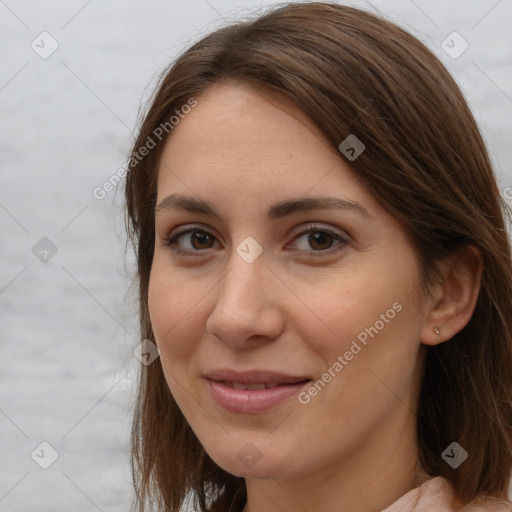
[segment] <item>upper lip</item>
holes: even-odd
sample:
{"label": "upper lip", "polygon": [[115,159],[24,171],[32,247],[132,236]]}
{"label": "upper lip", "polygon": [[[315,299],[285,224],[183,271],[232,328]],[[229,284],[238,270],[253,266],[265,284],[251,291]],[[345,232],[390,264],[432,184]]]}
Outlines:
{"label": "upper lip", "polygon": [[240,383],[249,384],[268,383],[272,384],[285,383],[296,383],[311,379],[305,376],[299,376],[266,370],[255,369],[244,371],[238,371],[227,368],[220,368],[204,374],[205,377],[212,380],[233,382]]}

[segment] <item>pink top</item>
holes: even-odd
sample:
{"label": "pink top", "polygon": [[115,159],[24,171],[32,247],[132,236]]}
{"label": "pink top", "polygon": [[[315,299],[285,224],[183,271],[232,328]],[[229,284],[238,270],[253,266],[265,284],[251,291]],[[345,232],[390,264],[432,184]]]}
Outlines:
{"label": "pink top", "polygon": [[408,492],[397,501],[381,512],[506,512],[512,512],[512,503],[508,503],[504,501],[490,498],[488,499],[480,498],[465,506],[460,501],[457,497],[453,486],[449,481],[442,477],[437,476],[425,482],[420,486]]}

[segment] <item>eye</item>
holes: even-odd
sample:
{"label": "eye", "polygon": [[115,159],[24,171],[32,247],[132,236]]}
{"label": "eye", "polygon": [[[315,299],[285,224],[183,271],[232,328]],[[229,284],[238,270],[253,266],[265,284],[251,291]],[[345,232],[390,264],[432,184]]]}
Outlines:
{"label": "eye", "polygon": [[[347,237],[335,232],[330,229],[316,225],[307,225],[306,228],[293,238],[293,242],[303,239],[298,250],[308,252],[314,257],[330,254],[339,250],[348,242]],[[211,249],[216,239],[214,235],[200,226],[191,226],[176,233],[171,233],[164,241],[165,245],[171,248],[173,252],[184,255],[197,256],[206,249]],[[187,247],[180,246],[179,241],[183,238],[187,243]],[[333,246],[334,241],[338,241],[338,244]],[[291,247],[288,244],[286,248]],[[306,239],[304,235],[308,235]]]}
{"label": "eye", "polygon": [[[170,246],[171,250],[179,254],[186,254],[188,255],[195,252],[200,252],[205,249],[210,249],[215,238],[212,234],[199,226],[189,226],[188,228],[174,234],[173,233],[164,239],[165,246]],[[178,245],[178,241],[182,238],[188,241],[188,246],[184,249]]]}
{"label": "eye", "polygon": [[[330,229],[322,226],[310,224],[295,237],[294,241],[303,239],[303,242],[298,244],[300,250],[309,252],[311,256],[315,257],[324,256],[340,250],[344,245],[348,243],[348,239],[340,233],[337,233]],[[340,242],[338,244],[333,246],[334,241]]]}

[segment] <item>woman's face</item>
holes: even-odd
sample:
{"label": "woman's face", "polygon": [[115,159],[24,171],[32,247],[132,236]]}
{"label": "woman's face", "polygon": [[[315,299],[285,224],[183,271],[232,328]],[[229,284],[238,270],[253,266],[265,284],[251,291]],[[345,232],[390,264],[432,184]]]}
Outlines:
{"label": "woman's face", "polygon": [[[420,333],[425,316],[419,306],[419,272],[413,248],[403,228],[356,179],[344,157],[324,140],[314,124],[287,100],[240,85],[222,84],[208,90],[173,130],[165,148],[159,168],[155,250],[149,285],[149,310],[165,376],[173,396],[202,445],[217,464],[234,475],[259,478],[296,478],[344,467],[347,471],[385,459],[386,464],[399,459],[404,440],[414,440],[414,412],[421,367]],[[411,460],[410,445],[403,457]]]}

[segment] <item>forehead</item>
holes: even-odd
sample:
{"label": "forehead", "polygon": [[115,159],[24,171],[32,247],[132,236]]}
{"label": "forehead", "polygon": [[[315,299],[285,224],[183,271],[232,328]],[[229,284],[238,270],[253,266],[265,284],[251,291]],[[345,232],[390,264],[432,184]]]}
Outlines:
{"label": "forehead", "polygon": [[238,168],[240,172],[254,170],[261,172],[268,168],[269,173],[281,163],[292,162],[303,157],[318,158],[320,153],[336,154],[311,120],[288,99],[275,93],[254,88],[244,84],[223,83],[209,89],[197,99],[197,106],[181,120],[171,133],[164,149],[163,161],[192,168],[196,165],[217,167],[222,163],[223,167]]}
{"label": "forehead", "polygon": [[[287,125],[288,129],[292,129],[292,125],[301,125],[317,137],[323,139],[322,133],[307,115],[295,105],[291,99],[280,93],[262,85],[256,86],[241,82],[225,81],[211,86],[197,98],[198,105],[185,117],[189,119],[194,119],[201,123],[201,131],[205,139],[217,138],[218,130],[221,134],[242,135],[235,127],[244,128],[244,131],[252,131],[255,135],[264,125],[267,130],[272,130],[273,125]],[[188,123],[181,123],[182,136],[188,135],[182,126]],[[212,132],[208,129],[212,124],[216,125],[217,130]],[[280,133],[276,129],[275,134]],[[173,135],[177,134],[175,129]],[[266,133],[261,133],[262,137]]]}
{"label": "forehead", "polygon": [[178,192],[197,196],[216,203],[221,208],[229,206],[253,213],[281,200],[309,195],[333,195],[360,200],[366,193],[336,149],[332,147],[315,124],[289,100],[281,95],[243,85],[228,83],[213,87],[197,98],[197,106],[178,123],[166,143],[160,163],[158,185],[158,201],[170,194]]}

